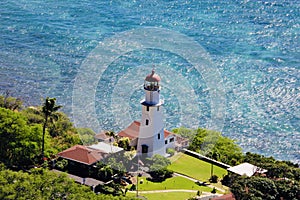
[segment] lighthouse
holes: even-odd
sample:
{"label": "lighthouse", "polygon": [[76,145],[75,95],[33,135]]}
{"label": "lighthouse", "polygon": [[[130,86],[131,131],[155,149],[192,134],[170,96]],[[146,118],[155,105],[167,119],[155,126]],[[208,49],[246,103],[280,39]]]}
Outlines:
{"label": "lighthouse", "polygon": [[152,155],[159,154],[165,156],[166,149],[165,148],[164,131],[163,114],[162,109],[163,101],[160,97],[160,82],[161,78],[156,74],[154,68],[151,74],[147,75],[145,79],[144,84],[145,98],[141,101],[142,109],[142,117],[139,132],[137,147],[137,154],[147,157],[151,157]]}

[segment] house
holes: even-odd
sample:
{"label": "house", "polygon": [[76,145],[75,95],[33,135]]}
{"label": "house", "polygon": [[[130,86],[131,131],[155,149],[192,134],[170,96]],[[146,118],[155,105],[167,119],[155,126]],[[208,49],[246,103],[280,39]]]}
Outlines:
{"label": "house", "polygon": [[114,138],[111,136],[109,136],[107,135],[108,131],[101,131],[101,132],[95,135],[94,137],[97,142],[103,142],[107,143],[114,142]]}
{"label": "house", "polygon": [[[164,130],[164,137],[165,149],[170,148],[176,149],[178,151],[182,149],[182,148],[186,148],[188,145],[189,144],[187,139],[185,139],[167,130]],[[139,121],[133,121],[128,127],[116,134],[120,137],[128,137],[130,140],[130,146],[135,147],[137,146],[138,138],[139,137],[140,125],[141,125]]]}
{"label": "house", "polygon": [[243,163],[236,166],[228,168],[227,171],[233,173],[240,175],[240,176],[245,175],[249,177],[250,177],[258,173],[259,174],[263,174],[267,172],[267,170],[263,169],[249,163]]}
{"label": "house", "polygon": [[57,154],[60,160],[61,159],[66,159],[68,162],[67,170],[72,174],[75,174],[83,177],[88,176],[88,172],[90,168],[99,161],[107,157],[108,153],[105,152],[97,149],[93,149],[85,146],[80,145],[76,145],[63,151]]}

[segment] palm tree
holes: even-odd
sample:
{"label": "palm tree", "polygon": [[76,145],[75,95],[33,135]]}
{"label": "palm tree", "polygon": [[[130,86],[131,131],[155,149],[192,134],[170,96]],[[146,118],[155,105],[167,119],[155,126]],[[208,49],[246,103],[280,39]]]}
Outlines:
{"label": "palm tree", "polygon": [[44,116],[43,130],[42,143],[42,159],[44,159],[44,154],[45,138],[45,134],[47,125],[49,118],[51,118],[54,114],[55,112],[59,110],[62,106],[56,105],[56,98],[51,98],[47,97],[45,100],[45,101],[42,108],[42,112]]}

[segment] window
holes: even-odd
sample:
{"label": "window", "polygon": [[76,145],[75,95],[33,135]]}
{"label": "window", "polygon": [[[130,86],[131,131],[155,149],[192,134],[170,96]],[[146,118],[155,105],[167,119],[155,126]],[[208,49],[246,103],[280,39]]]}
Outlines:
{"label": "window", "polygon": [[157,108],[157,111],[159,111],[159,105]]}
{"label": "window", "polygon": [[146,110],[149,111],[149,106],[147,106]]}
{"label": "window", "polygon": [[165,140],[165,144],[168,144],[168,140]]}
{"label": "window", "polygon": [[160,133],[158,133],[158,141],[160,138]]}
{"label": "window", "polygon": [[149,123],[149,120],[147,118],[146,120],[146,125],[150,124]]}
{"label": "window", "polygon": [[142,153],[148,153],[148,146],[144,144],[140,146],[142,146]]}
{"label": "window", "polygon": [[174,138],[170,138],[170,142],[174,142]]}

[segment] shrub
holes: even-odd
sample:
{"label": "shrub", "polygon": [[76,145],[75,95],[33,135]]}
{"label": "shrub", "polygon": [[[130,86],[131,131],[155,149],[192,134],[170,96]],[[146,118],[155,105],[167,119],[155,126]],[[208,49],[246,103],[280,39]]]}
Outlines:
{"label": "shrub", "polygon": [[211,193],[215,194],[217,191],[215,187],[214,187],[211,192]]}
{"label": "shrub", "polygon": [[216,175],[212,175],[210,179],[208,180],[212,183],[217,183],[218,181],[218,176]]}
{"label": "shrub", "polygon": [[170,154],[172,157],[175,153],[175,149],[171,148],[168,148],[166,152],[168,153],[166,154]]}

